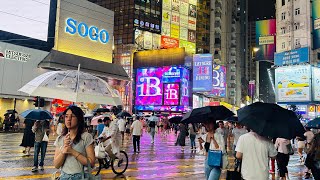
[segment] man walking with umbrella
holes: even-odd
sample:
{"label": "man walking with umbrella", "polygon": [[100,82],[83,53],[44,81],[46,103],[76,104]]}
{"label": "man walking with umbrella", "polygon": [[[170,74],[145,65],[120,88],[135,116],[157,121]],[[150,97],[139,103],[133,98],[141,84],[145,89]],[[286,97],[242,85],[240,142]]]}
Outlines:
{"label": "man walking with umbrella", "polygon": [[[40,170],[44,170],[44,160],[47,148],[47,146],[49,138],[48,138],[50,130],[49,127],[49,122],[45,120],[41,121],[37,120],[32,128],[32,130],[35,134],[34,154],[34,167],[32,170],[32,172],[37,172],[38,170],[38,165],[40,166]],[[38,163],[38,158],[40,150],[41,150],[41,156],[40,163]]]}

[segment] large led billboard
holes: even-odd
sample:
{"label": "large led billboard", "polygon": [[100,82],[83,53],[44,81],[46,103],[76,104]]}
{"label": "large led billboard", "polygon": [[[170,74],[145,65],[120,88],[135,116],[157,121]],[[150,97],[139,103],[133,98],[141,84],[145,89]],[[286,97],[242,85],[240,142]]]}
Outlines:
{"label": "large led billboard", "polygon": [[149,106],[189,106],[189,71],[183,67],[177,66],[164,66],[166,67],[139,68],[136,72],[136,105]]}
{"label": "large led billboard", "polygon": [[[274,54],[276,51],[276,37],[275,39],[276,33],[276,20],[274,19],[268,19],[270,20],[266,20],[256,21],[256,44],[259,49],[255,54],[255,59],[258,60],[273,60],[274,58]],[[250,50],[253,51],[253,50],[254,49]]]}
{"label": "large led billboard", "polygon": [[309,65],[302,65],[304,66],[299,66],[281,67],[276,69],[275,72],[275,81],[276,93],[277,101],[280,102],[293,102],[310,101],[311,99],[311,90],[310,86],[311,82],[311,66]]}
{"label": "large led billboard", "polygon": [[212,70],[213,66],[212,61],[212,54],[195,54],[193,57],[193,92],[210,92],[212,89]]}
{"label": "large led billboard", "polygon": [[31,38],[38,39],[38,40],[47,41],[48,35],[49,16],[50,6],[50,0],[5,0],[1,1],[0,10],[0,30],[20,35]]}
{"label": "large led billboard", "polygon": [[313,28],[313,34],[312,32],[313,40],[313,49],[317,49],[320,48],[320,0],[313,0],[312,3],[312,16],[313,24],[312,22]]}
{"label": "large led billboard", "polygon": [[217,65],[214,64],[213,66],[212,81],[212,91],[210,92],[210,96],[221,97],[226,97],[226,68],[225,66]]}

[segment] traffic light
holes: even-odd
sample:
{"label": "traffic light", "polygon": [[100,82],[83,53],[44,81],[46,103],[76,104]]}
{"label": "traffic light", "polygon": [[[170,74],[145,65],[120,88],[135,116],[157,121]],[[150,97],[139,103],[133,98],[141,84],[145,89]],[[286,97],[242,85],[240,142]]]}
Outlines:
{"label": "traffic light", "polygon": [[39,100],[39,97],[37,96],[38,97],[34,97],[33,100],[34,103],[32,104],[36,107],[38,107],[39,103],[38,104]]}
{"label": "traffic light", "polygon": [[44,98],[40,98],[39,101],[39,107],[44,107],[45,102]]}

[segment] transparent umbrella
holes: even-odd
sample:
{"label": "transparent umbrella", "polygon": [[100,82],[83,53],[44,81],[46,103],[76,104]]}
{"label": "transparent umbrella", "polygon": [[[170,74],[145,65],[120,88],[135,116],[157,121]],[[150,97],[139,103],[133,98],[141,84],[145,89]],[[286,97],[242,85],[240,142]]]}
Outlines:
{"label": "transparent umbrella", "polygon": [[45,73],[39,76],[32,80],[22,87],[19,91],[29,94],[31,96],[37,96],[67,100],[73,102],[82,102],[102,104],[115,105],[123,105],[118,91],[109,86],[108,83],[100,78],[87,73],[82,72],[79,70],[69,70],[67,71],[54,71]]}

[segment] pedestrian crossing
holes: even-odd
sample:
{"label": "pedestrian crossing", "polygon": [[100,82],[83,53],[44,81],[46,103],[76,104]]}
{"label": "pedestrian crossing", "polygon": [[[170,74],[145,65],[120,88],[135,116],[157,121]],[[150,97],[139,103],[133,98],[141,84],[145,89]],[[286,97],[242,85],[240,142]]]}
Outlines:
{"label": "pedestrian crossing", "polygon": [[[169,180],[172,179],[176,180],[193,179],[205,179],[204,174],[204,156],[200,155],[186,147],[184,153],[179,149],[181,148],[173,145],[176,140],[176,136],[172,133],[167,136],[161,136],[159,133],[156,137],[154,146],[151,143],[151,138],[146,132],[141,139],[141,153],[133,153],[132,143],[132,139],[126,138],[122,147],[127,153],[129,157],[129,165],[126,173],[122,176],[115,176],[112,171],[111,168],[102,170],[101,172],[103,179],[108,179],[119,180],[124,179],[128,180],[143,179]],[[45,170],[34,173],[30,172],[33,166],[33,148],[31,151],[31,156],[24,156],[22,152],[24,148],[19,146],[22,139],[22,134],[18,133],[8,134],[0,133],[0,180],[23,179],[51,179],[52,173],[58,170],[53,167],[53,158],[55,148],[53,144],[56,137],[51,136],[48,146],[45,161]],[[293,156],[288,168],[291,176],[291,180],[300,180],[303,172],[303,166],[296,164],[297,160],[297,156]],[[233,167],[234,158],[230,156],[229,158],[230,166]],[[224,170],[220,179],[225,180],[225,174]]]}

